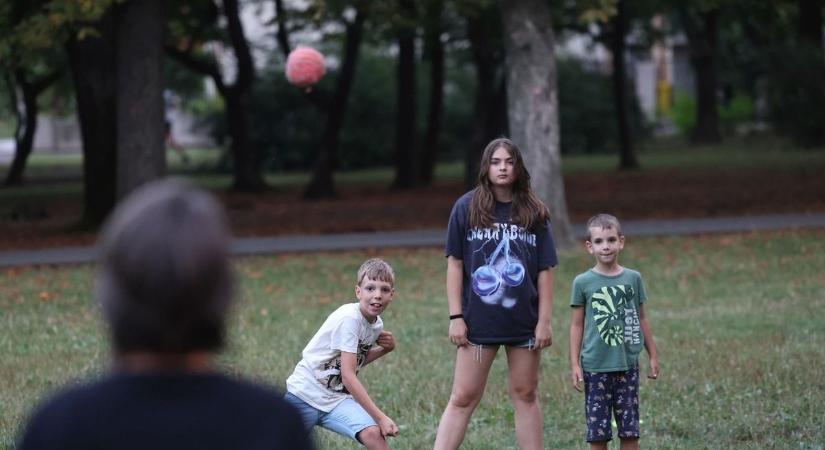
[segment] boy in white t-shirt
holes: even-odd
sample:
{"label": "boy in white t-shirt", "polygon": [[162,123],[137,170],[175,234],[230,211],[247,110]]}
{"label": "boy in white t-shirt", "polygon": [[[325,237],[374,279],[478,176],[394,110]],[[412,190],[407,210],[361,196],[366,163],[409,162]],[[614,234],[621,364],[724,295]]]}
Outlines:
{"label": "boy in white t-shirt", "polygon": [[392,333],[383,330],[383,322],[379,316],[387,307],[394,297],[394,273],[392,267],[383,260],[375,258],[365,261],[358,271],[355,292],[358,302],[346,304],[340,307],[329,316],[303,350],[302,358],[286,382],[287,393],[284,398],[298,409],[308,430],[317,425],[356,440],[369,449],[389,449],[385,436],[397,436],[398,428],[394,421],[381,411],[372,400],[357,377],[358,370],[365,365],[391,352],[396,345]]}

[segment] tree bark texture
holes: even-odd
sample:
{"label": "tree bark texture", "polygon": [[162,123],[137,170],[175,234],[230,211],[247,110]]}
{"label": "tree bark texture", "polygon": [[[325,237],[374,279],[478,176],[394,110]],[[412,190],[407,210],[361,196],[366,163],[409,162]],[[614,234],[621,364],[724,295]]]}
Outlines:
{"label": "tree bark texture", "polygon": [[[249,136],[249,100],[255,76],[254,67],[250,48],[245,36],[243,26],[240,17],[239,4],[238,0],[223,0],[224,12],[227,22],[227,27],[232,47],[237,60],[237,76],[234,84],[226,89],[227,111],[228,126],[232,140],[231,149],[233,157],[233,189],[241,191],[259,191],[266,187],[262,172],[262,159],[260,150],[252,141]],[[228,107],[232,103],[232,110]]]}
{"label": "tree bark texture", "polygon": [[430,88],[427,121],[424,141],[419,154],[419,171],[418,182],[423,185],[432,185],[442,124],[445,70],[444,68],[445,58],[444,46],[441,40],[442,25],[441,16],[443,8],[443,0],[431,0],[427,6],[427,26],[425,32],[425,38],[426,54],[430,62]]}
{"label": "tree bark texture", "polygon": [[164,20],[162,0],[132,0],[117,6],[117,105],[116,109],[117,125],[117,198],[122,199],[142,184],[165,175],[166,163],[164,142],[163,65]]}
{"label": "tree bark texture", "polygon": [[88,226],[98,225],[103,221],[115,205],[116,181],[116,93],[115,28],[114,15],[110,10],[94,25],[100,35],[88,37],[80,40],[73,38],[68,41],[67,46],[74,87],[79,122],[83,145],[83,170],[84,204],[82,224]]}
{"label": "tree bark texture", "polygon": [[[27,160],[32,150],[35,132],[37,127],[37,119],[39,112],[37,100],[41,93],[56,81],[60,74],[58,71],[31,82],[22,68],[15,71],[14,82],[9,84],[10,89],[15,90],[15,84],[19,87],[23,98],[23,111],[15,114],[18,119],[18,125],[15,134],[15,154],[4,184],[9,186],[22,184]],[[12,95],[14,111],[18,110],[16,95]]]}
{"label": "tree bark texture", "polygon": [[798,34],[801,41],[821,50],[823,45],[822,38],[823,16],[823,4],[822,0],[797,0],[798,10]]}
{"label": "tree bark texture", "polygon": [[347,103],[354,78],[363,31],[366,13],[363,9],[359,8],[353,22],[347,25],[343,61],[337,79],[332,101],[329,104],[327,111],[327,121],[322,137],[318,157],[314,165],[310,182],[304,192],[304,197],[311,199],[330,198],[336,195],[334,184],[333,175],[336,164],[340,133],[344,121]]}
{"label": "tree bark texture", "polygon": [[[398,29],[398,41],[399,49],[397,73],[397,105],[395,155],[395,179],[391,187],[398,189],[405,189],[415,187],[418,176],[418,159],[416,153],[417,110],[416,101],[416,83],[415,26],[403,23]],[[404,16],[409,19],[415,15],[415,8],[412,0],[401,0],[401,6]]]}
{"label": "tree bark texture", "polygon": [[680,14],[688,38],[691,63],[695,73],[696,93],[696,123],[691,138],[692,142],[696,144],[710,144],[720,142],[721,138],[717,105],[717,94],[718,20],[719,10],[713,9],[695,14],[682,8]]}
{"label": "tree bark texture", "polygon": [[522,150],[525,164],[531,174],[533,191],[543,200],[550,210],[554,239],[559,249],[572,246],[573,240],[567,209],[561,167],[558,103],[554,43],[550,11],[547,4],[541,0],[504,0],[500,3],[502,11],[506,60],[507,105],[511,138]]}
{"label": "tree bark texture", "polygon": [[619,152],[620,158],[619,165],[620,169],[633,169],[638,168],[639,164],[633,145],[629,118],[630,110],[628,103],[628,80],[625,56],[626,47],[625,43],[627,24],[626,0],[618,0],[617,5],[617,12],[612,21],[611,40],[612,64],[612,78],[617,124],[619,135]]}

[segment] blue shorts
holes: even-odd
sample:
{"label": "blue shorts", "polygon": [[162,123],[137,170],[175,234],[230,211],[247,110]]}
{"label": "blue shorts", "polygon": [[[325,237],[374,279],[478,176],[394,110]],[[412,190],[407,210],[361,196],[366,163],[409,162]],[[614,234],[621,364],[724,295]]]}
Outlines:
{"label": "blue shorts", "polygon": [[287,392],[283,398],[296,408],[302,417],[307,432],[311,431],[312,427],[317,425],[352,439],[360,443],[357,438],[357,434],[366,428],[378,425],[367,412],[352,398],[347,398],[339,404],[330,412],[325,412],[315,408],[291,393]]}
{"label": "blue shorts", "polygon": [[626,371],[597,373],[584,371],[585,401],[585,412],[587,427],[587,442],[608,441],[612,439],[611,416],[611,410],[617,424],[619,438],[639,438],[639,371],[637,367]]}

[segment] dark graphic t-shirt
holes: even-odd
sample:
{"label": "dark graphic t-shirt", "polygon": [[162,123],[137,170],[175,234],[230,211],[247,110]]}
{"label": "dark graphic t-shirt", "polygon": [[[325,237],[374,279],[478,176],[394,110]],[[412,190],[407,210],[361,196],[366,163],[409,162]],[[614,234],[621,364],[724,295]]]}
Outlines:
{"label": "dark graphic t-shirt", "polygon": [[510,223],[511,204],[496,202],[494,227],[486,229],[469,227],[469,209],[472,191],[462,196],[455,204],[450,217],[447,234],[446,255],[463,260],[462,312],[468,327],[468,339],[475,344],[506,344],[522,342],[533,337],[538,318],[537,280],[539,272],[557,265],[557,258],[549,221],[529,230]]}
{"label": "dark graphic t-shirt", "polygon": [[571,306],[585,307],[584,327],[581,354],[581,363],[583,370],[590,372],[608,372],[629,370],[637,365],[639,354],[644,344],[639,317],[639,306],[646,301],[645,287],[640,274],[635,270],[624,268],[622,272],[615,276],[606,276],[590,270],[577,276],[574,280],[571,295]]}

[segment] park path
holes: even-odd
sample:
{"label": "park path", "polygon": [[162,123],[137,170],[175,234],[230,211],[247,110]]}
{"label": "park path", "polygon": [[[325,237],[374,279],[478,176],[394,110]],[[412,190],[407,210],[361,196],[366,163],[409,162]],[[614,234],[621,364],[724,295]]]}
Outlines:
{"label": "park path", "polygon": [[[232,254],[237,256],[366,249],[374,248],[443,247],[446,238],[444,229],[314,235],[298,235],[252,238],[236,238],[232,244]],[[785,215],[773,215],[662,220],[630,220],[622,222],[623,232],[629,236],[664,236],[698,234],[730,233],[747,231],[810,228],[825,228],[825,214],[789,214]],[[0,251],[0,267],[89,263],[95,260],[96,251],[93,246],[81,247],[69,247],[33,250]],[[576,239],[583,239],[586,231],[584,224],[576,224],[573,229]]]}

